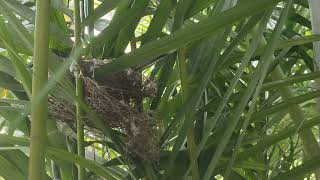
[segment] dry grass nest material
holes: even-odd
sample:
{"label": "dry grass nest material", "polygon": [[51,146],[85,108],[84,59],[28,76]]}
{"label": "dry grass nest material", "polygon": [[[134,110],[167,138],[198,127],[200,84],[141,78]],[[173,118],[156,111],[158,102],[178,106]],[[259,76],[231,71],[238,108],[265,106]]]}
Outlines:
{"label": "dry grass nest material", "polygon": [[[85,100],[89,107],[96,112],[100,119],[101,119],[112,128],[119,130],[127,135],[125,140],[129,151],[138,158],[144,161],[150,161],[154,162],[158,160],[159,156],[159,149],[156,134],[157,124],[154,119],[152,113],[142,112],[142,107],[143,99],[147,97],[153,97],[156,93],[156,85],[150,80],[142,78],[141,74],[131,69],[128,69],[112,75],[98,81],[94,80],[94,69],[95,69],[104,64],[108,63],[108,61],[94,60],[89,61],[84,61],[81,67],[84,83],[84,92]],[[49,114],[56,119],[69,123],[75,123],[75,108],[71,103],[60,99],[58,100],[50,96],[49,101]],[[88,118],[85,116],[86,124],[89,128],[95,128]]]}

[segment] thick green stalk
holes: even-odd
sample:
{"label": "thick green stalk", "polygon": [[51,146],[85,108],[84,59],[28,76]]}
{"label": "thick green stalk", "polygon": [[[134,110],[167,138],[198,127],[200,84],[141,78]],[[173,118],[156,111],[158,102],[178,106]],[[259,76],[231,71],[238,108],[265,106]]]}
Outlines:
{"label": "thick green stalk", "polygon": [[[79,104],[80,103],[76,103],[76,111],[77,129],[77,152],[79,156],[84,157],[85,157],[84,135],[84,126],[83,117],[83,112]],[[80,74],[79,67],[78,70],[75,71],[76,87],[76,94],[79,98],[83,98],[83,82],[81,77]],[[79,165],[78,168],[78,179],[80,180],[84,180],[85,178],[85,169]]]}
{"label": "thick green stalk", "polygon": [[[314,135],[310,129],[308,129],[299,133],[303,146],[305,152],[306,152],[308,160],[309,159],[318,155],[320,151],[320,148]],[[299,125],[305,121],[305,117],[303,111],[299,105],[292,105],[289,109],[289,113],[292,120],[298,125]],[[283,86],[279,87],[280,96],[285,100],[294,97],[294,93],[293,92],[289,86]],[[277,66],[271,74],[270,74],[273,81],[277,81],[285,78],[285,76],[280,66]],[[315,173],[318,180],[319,178],[320,180],[320,172],[318,169]],[[266,45],[267,43],[264,37],[263,38],[262,45]],[[272,58],[275,59],[274,55]]]}
{"label": "thick green stalk", "polygon": [[[185,58],[186,53],[186,49],[184,48],[180,48],[178,51],[178,59],[180,74],[181,85],[182,91],[182,101],[185,102],[188,97],[190,97],[191,91],[190,93],[191,87],[187,85],[189,85],[187,73],[186,56]],[[194,128],[190,128],[188,131],[187,136],[187,140],[189,152],[190,160],[194,159],[197,150],[197,146],[195,140],[194,132]],[[200,178],[197,161],[191,161],[192,180],[193,179],[195,180],[200,179]],[[189,113],[185,113],[186,116]]]}
{"label": "thick green stalk", "polygon": [[[76,102],[76,112],[77,132],[77,152],[79,156],[84,157],[85,157],[84,135],[84,131],[83,112],[79,104],[79,103]],[[75,38],[74,51],[81,47],[81,25],[80,8],[80,4],[79,0],[75,0],[74,3],[75,6],[74,11],[75,26],[74,33]],[[83,99],[83,84],[80,69],[78,63],[75,67],[75,72],[74,72],[76,87],[76,94],[79,99]],[[85,168],[84,168],[79,165],[78,166],[78,180],[84,180],[85,178]]]}
{"label": "thick green stalk", "polygon": [[[310,13],[311,17],[312,33],[313,35],[320,34],[320,14],[319,10],[320,6],[320,1],[318,0],[308,0]],[[313,44],[313,54],[314,70],[316,71],[320,71],[320,42],[318,41],[314,41]],[[314,85],[313,85],[316,90],[320,89],[320,79],[318,78],[316,79],[315,80]],[[320,98],[317,98],[316,101],[316,111],[317,113],[320,108]],[[319,128],[317,129],[320,129],[320,125]]]}
{"label": "thick green stalk", "polygon": [[[191,88],[189,85],[188,77],[188,73],[186,61],[186,49],[185,47],[181,47],[181,48],[177,50],[177,54],[179,69],[180,74],[181,86],[182,101],[185,103],[190,96],[191,92],[190,93]],[[189,155],[191,162],[191,171],[192,179],[196,180],[200,179],[199,170],[198,166],[197,161],[192,161],[196,152],[197,146],[195,140],[194,132],[194,128],[190,128],[187,133],[187,142],[189,151]],[[174,18],[173,31],[177,30],[179,27],[180,29],[183,24],[185,19],[185,16],[190,8],[194,1],[192,0],[183,0],[178,3],[175,16]],[[184,118],[188,117],[189,112],[186,112]]]}
{"label": "thick green stalk", "polygon": [[45,86],[48,80],[48,64],[49,42],[49,26],[50,0],[37,0],[36,3],[36,20],[34,42],[34,52],[32,85],[31,112],[31,117],[32,121],[31,126],[31,133],[30,137],[31,141],[30,146],[29,172],[28,177],[29,180],[43,180],[45,176],[45,161],[46,139],[47,138],[46,131],[46,121],[48,117],[48,97],[47,93],[43,96],[39,96],[39,94],[42,94]]}
{"label": "thick green stalk", "polygon": [[[310,129],[307,129],[299,133],[303,146],[303,148],[307,156],[307,159],[310,159],[318,155],[320,151],[320,149],[316,139],[314,135]],[[304,122],[305,121],[305,117],[303,112],[300,106],[298,105],[292,105],[289,109],[289,113],[292,120],[298,125]],[[280,86],[279,89],[281,97],[285,100],[294,97],[294,93],[293,92],[290,88],[289,86]],[[282,70],[280,66],[277,66],[271,74],[271,77],[274,81],[284,79],[285,77]],[[320,179],[320,169],[315,172],[317,179]]]}

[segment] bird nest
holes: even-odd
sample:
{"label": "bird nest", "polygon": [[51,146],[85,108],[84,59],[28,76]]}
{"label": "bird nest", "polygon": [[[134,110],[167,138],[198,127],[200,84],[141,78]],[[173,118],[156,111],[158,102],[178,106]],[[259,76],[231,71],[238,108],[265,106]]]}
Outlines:
{"label": "bird nest", "polygon": [[[84,84],[84,97],[87,104],[98,116],[101,119],[112,128],[116,129],[126,134],[126,143],[130,152],[137,157],[145,161],[149,161],[153,162],[158,160],[159,154],[159,148],[156,135],[157,124],[152,114],[153,113],[147,113],[142,111],[143,99],[147,97],[153,97],[156,93],[156,85],[150,80],[143,78],[141,74],[131,69],[127,69],[99,80],[100,81],[94,80],[94,69],[95,69],[104,64],[108,63],[108,61],[93,60],[91,61],[84,61],[81,66],[82,77]],[[75,108],[73,104],[64,100],[51,97],[49,99],[49,115],[56,119],[69,123],[75,123]],[[87,126],[91,128],[95,128],[88,117],[84,117]]]}

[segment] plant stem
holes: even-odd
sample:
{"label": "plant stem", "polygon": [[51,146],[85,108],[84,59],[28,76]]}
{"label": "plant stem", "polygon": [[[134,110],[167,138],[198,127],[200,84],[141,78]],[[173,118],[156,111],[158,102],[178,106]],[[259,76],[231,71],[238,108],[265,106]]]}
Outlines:
{"label": "plant stem", "polygon": [[[187,101],[191,94],[190,89],[192,88],[189,86],[188,75],[188,71],[186,61],[186,47],[182,47],[177,50],[177,56],[180,76],[181,86],[181,91],[182,101],[185,102]],[[194,133],[194,129],[190,128],[187,133],[187,142],[191,164],[191,175],[193,180],[197,180],[200,179],[199,170],[197,161],[191,161],[196,157],[194,157],[196,153],[197,149]],[[173,31],[175,31],[183,26],[184,20],[186,19],[186,15],[194,2],[193,0],[181,0],[177,5],[176,12],[174,18]],[[184,119],[189,118],[190,118],[189,112],[185,112],[187,113],[184,113]]]}
{"label": "plant stem", "polygon": [[[77,152],[79,156],[84,157],[85,157],[84,135],[84,127],[83,116],[83,112],[79,104],[80,103],[76,103],[76,111],[77,129]],[[75,73],[76,83],[76,94],[79,98],[83,98],[83,82],[79,72],[81,71],[77,70]],[[84,180],[85,178],[85,169],[79,166],[78,167],[78,179],[80,180]]]}
{"label": "plant stem", "polygon": [[36,3],[36,18],[34,42],[34,52],[32,85],[31,112],[31,117],[32,121],[31,126],[31,132],[30,139],[31,137],[30,150],[29,169],[28,180],[43,180],[45,176],[45,161],[46,139],[47,138],[46,131],[46,121],[48,117],[48,94],[39,97],[48,81],[48,65],[49,43],[49,26],[50,0],[37,0]]}
{"label": "plant stem", "polygon": [[[85,157],[84,136],[84,131],[83,112],[81,108],[79,103],[76,102],[76,112],[77,132],[77,152],[79,156],[84,157]],[[75,0],[74,3],[75,8],[74,9],[75,28],[74,31],[75,40],[74,49],[72,49],[76,52],[77,48],[81,47],[81,29],[80,4],[79,0]],[[75,72],[74,72],[76,87],[76,94],[79,99],[83,99],[83,83],[82,79],[79,65],[77,64],[75,67]],[[85,178],[85,168],[84,168],[79,165],[78,166],[78,180],[84,180]],[[79,61],[78,59],[77,62]]]}
{"label": "plant stem", "polygon": [[51,167],[52,175],[53,179],[61,179],[61,178],[58,165],[52,160],[51,161]]}
{"label": "plant stem", "polygon": [[[190,98],[190,91],[189,91],[191,87],[188,86],[189,83],[188,83],[186,59],[185,54],[186,56],[186,50],[183,46],[183,48],[178,49],[178,59],[180,74],[182,94],[182,99],[184,103],[189,96]],[[192,128],[190,128],[187,134],[187,140],[189,152],[190,159],[191,161],[191,165],[192,179],[196,180],[200,178],[197,161],[195,162],[191,160],[195,158],[195,156],[197,150],[196,141],[195,143],[194,129]],[[185,114],[185,118],[188,116],[186,112]]]}
{"label": "plant stem", "polygon": [[[89,39],[91,40],[94,36],[94,24],[93,22],[89,24],[88,29]],[[94,10],[94,0],[87,0],[88,4],[88,15],[90,15]]]}
{"label": "plant stem", "polygon": [[[320,15],[319,11],[320,5],[320,1],[318,0],[308,0],[310,13],[311,17],[312,33],[313,35],[318,34],[320,34]],[[313,54],[314,70],[316,71],[320,71],[320,42],[313,42]],[[316,90],[320,89],[320,79],[318,78],[316,78],[314,83],[314,87]],[[320,108],[320,98],[317,98],[316,101],[316,111],[317,113]],[[318,169],[316,173],[316,178],[319,180],[320,178],[320,170]],[[317,128],[320,129],[320,126]]]}
{"label": "plant stem", "polygon": [[[320,151],[320,149],[316,139],[313,133],[310,129],[306,129],[306,130],[300,132],[299,134],[301,138],[301,141],[303,145],[303,148],[307,156],[307,160],[318,155]],[[302,123],[306,120],[303,112],[300,106],[298,105],[292,105],[289,109],[289,113],[292,120],[298,125]],[[285,100],[294,97],[294,93],[293,92],[290,88],[289,86],[281,86],[279,89],[281,97]],[[285,77],[282,70],[280,66],[277,66],[271,74],[271,78],[275,81],[277,80],[284,79]],[[315,174],[318,180],[320,177],[320,171],[316,170]]]}
{"label": "plant stem", "polygon": [[[303,148],[307,155],[308,160],[309,159],[315,156],[320,152],[320,148],[314,135],[310,129],[307,129],[299,133],[303,146]],[[303,111],[299,105],[292,105],[289,109],[289,113],[292,120],[298,125],[299,125],[305,121],[305,117]],[[285,85],[278,88],[281,96],[284,100],[294,97],[294,94],[290,87]],[[280,66],[277,66],[270,75],[273,81],[277,81],[285,78],[285,76]],[[320,172],[318,169],[315,173],[318,180],[320,177]],[[267,43],[264,37],[262,37],[262,45],[266,45]],[[276,57],[272,56],[273,60],[274,59]]]}

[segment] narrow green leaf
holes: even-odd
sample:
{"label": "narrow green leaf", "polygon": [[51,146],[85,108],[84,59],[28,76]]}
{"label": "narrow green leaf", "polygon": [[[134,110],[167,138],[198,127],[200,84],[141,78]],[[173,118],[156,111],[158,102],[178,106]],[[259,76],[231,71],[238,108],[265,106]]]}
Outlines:
{"label": "narrow green leaf", "polygon": [[251,121],[255,121],[267,116],[273,113],[277,112],[282,109],[288,109],[290,106],[300,104],[308,101],[319,97],[320,95],[320,90],[316,90],[316,91],[311,92],[298,96],[287,99],[282,102],[272,106],[266,108],[262,110],[257,112],[258,113],[253,114]]}
{"label": "narrow green leaf", "polygon": [[88,25],[92,23],[94,23],[100,18],[111,11],[112,10],[122,1],[129,1],[127,0],[107,0],[109,1],[104,1],[88,16],[81,22],[81,28],[83,28]]}
{"label": "narrow green leaf", "polygon": [[70,162],[72,163],[76,163],[92,171],[98,175],[99,175],[107,179],[113,180],[114,179],[116,180],[117,178],[106,168],[96,163],[85,159],[79,156],[66,151],[61,150],[56,148],[47,148],[47,152],[46,152],[48,156],[49,157],[53,159],[57,159]]}
{"label": "narrow green leaf", "polygon": [[25,174],[23,174],[17,170],[17,168],[9,161],[4,157],[0,155],[0,175],[5,178],[8,179],[25,179]]}
{"label": "narrow green leaf", "polygon": [[317,157],[314,157],[310,160],[306,161],[302,164],[294,168],[287,172],[281,174],[271,179],[273,180],[277,180],[290,179],[294,180],[303,179],[304,177],[320,167],[320,156],[315,156]]}
{"label": "narrow green leaf", "polygon": [[207,18],[207,19],[192,26],[181,29],[174,33],[157,41],[153,41],[145,45],[133,52],[124,55],[120,57],[116,60],[96,70],[96,74],[95,74],[97,78],[102,77],[107,74],[113,73],[136,65],[145,63],[156,57],[169,52],[185,45],[192,42],[211,36],[216,33],[220,29],[237,21],[260,12],[264,10],[264,9],[281,1],[282,0],[253,0],[249,2],[245,2],[241,3],[233,8],[213,17]]}

